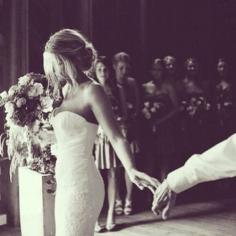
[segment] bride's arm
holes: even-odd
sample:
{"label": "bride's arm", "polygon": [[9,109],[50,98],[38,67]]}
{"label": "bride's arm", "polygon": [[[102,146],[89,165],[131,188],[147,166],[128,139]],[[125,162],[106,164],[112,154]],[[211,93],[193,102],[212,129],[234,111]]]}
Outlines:
{"label": "bride's arm", "polygon": [[145,187],[145,182],[153,186],[157,187],[157,182],[156,180],[141,172],[137,171],[133,162],[132,154],[130,148],[129,144],[126,139],[122,135],[119,126],[118,126],[109,101],[103,90],[100,85],[92,84],[88,89],[86,98],[88,99],[89,105],[95,116],[98,122],[101,126],[107,136],[115,151],[131,179],[138,187]]}

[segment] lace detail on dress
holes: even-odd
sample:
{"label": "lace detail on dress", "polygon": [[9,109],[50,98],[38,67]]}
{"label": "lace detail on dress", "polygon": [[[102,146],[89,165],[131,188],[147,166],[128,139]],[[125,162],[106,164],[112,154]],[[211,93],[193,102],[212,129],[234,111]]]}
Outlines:
{"label": "lace detail on dress", "polygon": [[54,128],[55,134],[57,141],[57,153],[56,174],[57,186],[55,204],[56,236],[94,236],[94,231],[95,223],[98,217],[103,204],[104,192],[104,188],[102,179],[96,167],[92,157],[92,151],[97,131],[97,125],[87,122],[85,118],[72,112],[67,111],[63,111],[52,117],[51,122]]}

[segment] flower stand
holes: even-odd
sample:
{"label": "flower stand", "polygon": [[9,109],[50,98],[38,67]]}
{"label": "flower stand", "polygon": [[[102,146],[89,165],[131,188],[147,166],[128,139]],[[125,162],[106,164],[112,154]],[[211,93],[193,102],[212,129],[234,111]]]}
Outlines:
{"label": "flower stand", "polygon": [[26,167],[19,167],[19,187],[20,209],[20,220],[21,230],[22,236],[55,236],[54,208],[54,194],[52,189],[53,187],[51,182],[52,180],[52,175],[48,174],[41,174]]}
{"label": "flower stand", "polygon": [[8,210],[7,200],[9,193],[8,188],[9,190],[9,181],[10,183],[9,176],[9,160],[6,158],[0,158],[0,226],[8,224],[7,223],[7,208]]}

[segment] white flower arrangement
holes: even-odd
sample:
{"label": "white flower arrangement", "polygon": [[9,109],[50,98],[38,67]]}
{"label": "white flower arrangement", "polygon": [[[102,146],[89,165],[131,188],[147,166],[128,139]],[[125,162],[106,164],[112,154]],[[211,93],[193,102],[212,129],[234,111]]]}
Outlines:
{"label": "white flower arrangement", "polygon": [[37,171],[46,173],[49,172],[53,172],[53,168],[55,163],[55,159],[50,152],[50,147],[53,142],[53,135],[52,128],[49,122],[49,117],[53,107],[53,101],[49,96],[47,80],[44,75],[32,73],[29,73],[19,78],[17,84],[11,86],[8,91],[3,91],[0,95],[0,106],[4,106],[6,114],[6,121],[5,125],[6,131],[6,135],[1,135],[1,147],[0,154],[3,155],[4,145],[7,144],[7,152],[8,156],[11,160],[11,174],[18,165],[25,165]]}

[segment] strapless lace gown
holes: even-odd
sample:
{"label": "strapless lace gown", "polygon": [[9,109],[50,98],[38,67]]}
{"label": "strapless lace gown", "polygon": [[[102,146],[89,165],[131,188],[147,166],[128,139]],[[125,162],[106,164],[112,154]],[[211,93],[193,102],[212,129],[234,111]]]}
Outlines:
{"label": "strapless lace gown", "polygon": [[97,131],[97,125],[91,123],[81,116],[69,111],[62,111],[55,116],[53,115],[51,119],[51,122],[54,128],[57,144],[57,152],[56,175],[57,186],[55,202],[55,210],[56,236],[94,236],[94,231],[95,223],[100,213],[103,204],[104,196],[104,186],[103,181],[95,165],[92,155],[92,151]]}

